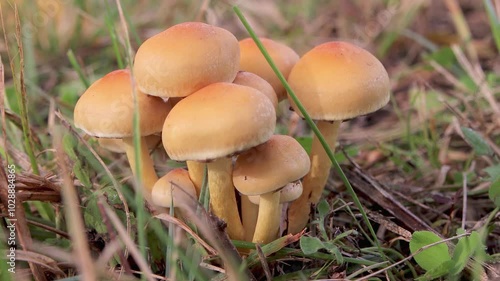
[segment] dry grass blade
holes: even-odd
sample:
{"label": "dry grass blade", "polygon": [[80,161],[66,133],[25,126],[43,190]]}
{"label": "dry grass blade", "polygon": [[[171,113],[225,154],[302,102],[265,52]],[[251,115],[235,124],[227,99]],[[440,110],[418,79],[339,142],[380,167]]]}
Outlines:
{"label": "dry grass blade", "polygon": [[[34,148],[32,134],[30,128],[27,103],[28,103],[27,90],[25,81],[24,56],[24,52],[22,38],[23,35],[17,5],[14,5],[14,11],[16,30],[16,42],[18,49],[19,65],[20,65],[18,89],[18,104],[20,111],[23,135],[24,147],[28,155],[33,173],[40,174],[38,164],[35,157],[34,152]],[[11,56],[11,69],[14,74],[15,66],[14,61]]]}
{"label": "dry grass blade", "polygon": [[[27,220],[27,223],[31,225],[36,226],[40,228],[44,229],[50,232],[52,232],[64,238],[69,239],[71,239],[70,238],[69,234],[65,232],[50,226],[46,225],[42,223],[30,220]],[[9,215],[4,214],[0,214],[0,217],[6,217]]]}
{"label": "dry grass blade", "polygon": [[479,64],[472,64],[467,58],[460,48],[460,47],[456,45],[452,45],[451,47],[458,61],[470,77],[478,87],[480,92],[488,102],[496,117],[497,117],[497,125],[500,120],[500,104],[496,100],[491,89],[489,87],[486,80],[485,74]]}
{"label": "dry grass blade", "polygon": [[428,225],[421,219],[407,209],[395,198],[390,194],[374,179],[367,175],[357,167],[352,171],[346,169],[346,173],[350,179],[354,187],[363,194],[370,200],[376,204],[380,205],[385,210],[389,212],[405,225],[406,228],[412,231],[423,230],[427,230],[438,234],[435,230]]}
{"label": "dry grass blade", "polygon": [[58,266],[56,261],[48,256],[30,251],[21,250],[17,250],[16,252],[16,256],[18,260],[24,261],[40,265],[54,274],[57,278],[61,278],[65,276],[65,274],[59,266]]}
{"label": "dry grass blade", "polygon": [[139,250],[136,246],[134,242],[124,228],[121,223],[118,217],[102,199],[100,203],[101,203],[106,213],[117,232],[122,241],[127,247],[129,249],[130,253],[139,267],[142,272],[141,272],[145,277],[149,281],[154,281],[152,272],[148,265],[147,261],[142,257]]}
{"label": "dry grass blade", "polygon": [[77,267],[81,275],[82,280],[87,281],[97,280],[97,277],[95,267],[93,263],[88,245],[84,223],[80,212],[78,196],[67,166],[67,161],[66,156],[63,152],[62,137],[61,132],[57,126],[52,132],[53,138],[53,143],[56,150],[56,157],[63,181],[62,190],[62,194],[66,212],[66,219],[68,223],[68,227],[73,243],[73,252]]}
{"label": "dry grass blade", "polygon": [[[2,61],[2,57],[0,54],[0,108],[2,120],[2,147],[6,150],[5,154],[7,158],[9,154],[6,148],[7,141],[6,122],[6,118],[5,97],[5,82],[4,69],[4,65]],[[1,3],[0,6],[0,19],[2,16]],[[2,19],[2,23],[3,21],[3,17]],[[8,158],[7,161],[8,163]]]}
{"label": "dry grass blade", "polygon": [[[15,226],[18,236],[17,236],[19,243],[24,250],[31,250],[33,241],[31,235],[27,222],[23,205],[21,201],[17,200],[15,206],[14,213],[15,217],[11,219],[11,223]],[[0,200],[4,206],[5,210],[9,210],[8,205],[9,199],[8,195],[7,176],[3,167],[6,167],[1,156],[0,159],[0,166],[1,164],[0,173]],[[29,261],[29,267],[31,268],[34,279],[42,281],[47,280],[43,271],[41,267]]]}
{"label": "dry grass blade", "polygon": [[228,280],[249,280],[253,281],[256,280],[252,273],[245,267],[241,273],[241,265],[243,264],[243,260],[231,241],[225,231],[226,224],[218,218],[212,215],[207,213],[205,209],[201,208],[199,212],[189,209],[184,214],[188,220],[195,224],[201,234],[214,248],[217,253],[221,258],[224,264]]}
{"label": "dry grass blade", "polygon": [[256,247],[256,251],[260,261],[263,269],[266,276],[266,279],[267,281],[271,281],[272,279],[272,275],[270,271],[268,263],[260,245],[257,244]]}
{"label": "dry grass blade", "polygon": [[[118,240],[115,240],[116,234],[107,216],[103,206],[101,205],[103,204],[98,203],[99,213],[100,211],[101,217],[102,217],[111,241],[116,241]],[[125,270],[126,273],[131,273],[131,270],[128,262],[126,258],[126,254],[125,251],[121,251],[118,253],[119,257],[121,266],[121,270]],[[100,264],[108,264],[106,263],[97,263]],[[100,199],[104,201],[104,197]]]}
{"label": "dry grass blade", "polygon": [[201,245],[211,254],[213,255],[217,255],[217,251],[207,243],[200,237],[190,228],[182,221],[177,218],[173,217],[168,214],[163,213],[163,214],[156,215],[155,217],[161,220],[168,221],[166,222],[172,223],[178,226],[188,233]]}

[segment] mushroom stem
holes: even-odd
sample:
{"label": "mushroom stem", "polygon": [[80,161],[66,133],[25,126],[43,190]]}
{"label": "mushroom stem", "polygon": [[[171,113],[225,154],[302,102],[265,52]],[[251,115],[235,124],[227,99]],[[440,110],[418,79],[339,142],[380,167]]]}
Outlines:
{"label": "mushroom stem", "polygon": [[[145,138],[141,137],[139,158],[138,160],[142,169],[142,174],[141,176],[144,193],[144,197],[150,202],[151,198],[151,192],[155,183],[159,179],[154,169],[154,165],[149,153]],[[132,137],[123,138],[123,144],[124,142],[127,157],[133,173],[137,177],[136,162],[134,149],[133,138]]]}
{"label": "mushroom stem", "polygon": [[246,195],[241,195],[241,207],[243,226],[245,233],[245,241],[252,241],[255,230],[258,216],[259,206],[252,203]]}
{"label": "mushroom stem", "polygon": [[281,210],[279,201],[280,201],[280,191],[276,191],[260,195],[260,199],[258,217],[252,242],[256,243],[265,244],[270,242],[277,238],[278,233],[279,229],[280,221]]}
{"label": "mushroom stem", "polygon": [[[288,212],[288,218],[289,224],[288,229],[288,233],[298,233],[306,226],[309,219],[311,204],[316,204],[319,200],[327,182],[330,170],[332,164],[322,145],[316,136],[314,135],[310,157],[311,163],[311,168],[309,173],[304,178],[302,183],[303,187],[303,193],[297,200],[291,203]],[[328,121],[318,121],[317,126],[330,148],[334,149],[338,134],[339,128],[341,121],[336,121],[332,122]]]}
{"label": "mushroom stem", "polygon": [[216,159],[214,161],[207,163],[208,171],[208,183],[210,198],[212,212],[218,217],[227,223],[227,232],[230,238],[237,240],[244,240],[244,230],[240,218],[236,201],[235,190],[232,181],[232,161],[230,157],[225,157]]}
{"label": "mushroom stem", "polygon": [[200,195],[203,181],[205,166],[206,164],[201,162],[195,161],[186,161],[187,166],[189,174],[189,176],[194,185],[196,189],[197,198]]}

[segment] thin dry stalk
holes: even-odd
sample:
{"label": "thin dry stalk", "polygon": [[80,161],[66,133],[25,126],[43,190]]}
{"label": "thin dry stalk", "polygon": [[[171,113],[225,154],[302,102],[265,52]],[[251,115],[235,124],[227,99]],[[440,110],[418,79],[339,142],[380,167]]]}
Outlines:
{"label": "thin dry stalk", "polygon": [[149,281],[154,281],[152,272],[147,263],[142,256],[140,252],[121,223],[118,217],[110,208],[106,203],[101,200],[101,203],[107,215],[117,232],[123,243],[125,244],[142,272],[141,272],[145,277]]}
{"label": "thin dry stalk", "polygon": [[62,136],[56,127],[52,133],[54,137],[53,142],[56,152],[58,165],[61,172],[61,178],[63,179],[62,194],[66,210],[66,219],[68,223],[68,227],[73,243],[73,253],[76,263],[76,265],[81,275],[81,279],[85,281],[92,281],[97,280],[97,276],[88,245],[84,223],[80,212],[78,196],[67,166],[67,161],[62,144]]}
{"label": "thin dry stalk", "polygon": [[478,64],[479,59],[475,48],[472,43],[472,35],[466,20],[457,0],[444,0],[444,2],[450,12],[452,20],[459,35],[462,41],[465,45],[469,58],[475,63],[473,64]]}
{"label": "thin dry stalk", "polygon": [[486,82],[485,74],[480,66],[477,63],[476,67],[468,60],[460,48],[456,45],[452,45],[451,47],[457,59],[460,64],[471,78],[478,87],[480,92],[488,102],[493,111],[494,114],[497,118],[497,122],[500,122],[500,104],[496,100],[491,90]]}

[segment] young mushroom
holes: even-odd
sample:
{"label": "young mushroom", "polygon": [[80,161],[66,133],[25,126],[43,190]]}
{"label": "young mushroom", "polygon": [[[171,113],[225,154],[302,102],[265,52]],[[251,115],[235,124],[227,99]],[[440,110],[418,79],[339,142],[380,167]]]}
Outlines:
{"label": "young mushroom", "polygon": [[186,160],[207,162],[209,192],[212,212],[227,223],[227,232],[232,239],[243,240],[244,233],[236,202],[235,192],[232,181],[232,161],[230,156],[258,145],[268,140],[274,132],[276,120],[275,110],[271,102],[259,91],[249,87],[228,83],[214,83],[181,100],[171,111],[164,123],[162,136],[164,148],[171,159],[182,161]]}
{"label": "young mushroom", "polygon": [[[240,70],[246,71],[256,74],[264,79],[271,84],[275,91],[279,101],[286,99],[287,95],[284,87],[255,43],[252,38],[247,38],[239,41],[240,51]],[[281,43],[265,38],[259,38],[278,68],[286,78],[295,64],[299,59],[299,55],[291,48]]]}
{"label": "young mushroom", "polygon": [[181,168],[177,168],[172,170],[158,180],[155,184],[152,190],[152,200],[155,205],[167,208],[177,208],[181,210],[189,209],[193,210],[196,206],[197,201],[196,198],[196,190],[191,180],[187,171]]}
{"label": "young mushroom", "polygon": [[277,238],[280,222],[281,211],[280,204],[280,190],[288,184],[296,181],[306,175],[310,167],[310,162],[307,153],[299,143],[293,138],[289,136],[279,135],[274,135],[265,143],[251,149],[239,155],[236,161],[233,176],[233,182],[237,190],[244,195],[260,195],[259,213],[252,242],[257,243],[268,243]]}
{"label": "young mushroom", "polygon": [[[388,74],[380,61],[369,52],[352,44],[344,42],[329,42],[320,45],[307,52],[297,63],[292,70],[287,81],[313,120],[317,120],[317,125],[330,147],[334,149],[340,124],[344,120],[350,119],[376,111],[388,103],[390,96],[390,86]],[[311,170],[303,181],[303,194],[291,204],[288,212],[289,222],[289,233],[298,233],[306,226],[309,216],[311,204],[317,204],[326,184],[332,164],[318,139],[314,135],[311,153]],[[297,113],[301,114],[294,103],[289,97],[290,102]]]}
{"label": "young mushroom", "polygon": [[[188,96],[204,87],[217,82],[232,82],[237,74],[239,63],[239,47],[238,42],[234,35],[225,29],[199,22],[186,22],[175,25],[160,33],[148,39],[140,46],[135,57],[134,66],[134,71],[139,89],[148,94],[161,97],[165,99],[170,98],[175,99],[174,105],[180,98]],[[197,194],[200,194],[205,167],[203,163],[187,161],[188,170],[197,190]]]}
{"label": "young mushroom", "polygon": [[152,188],[158,178],[144,137],[150,135],[161,132],[163,123],[171,108],[169,104],[159,98],[150,96],[137,92],[137,104],[140,115],[140,121],[139,128],[141,137],[139,159],[135,158],[133,139],[134,132],[133,127],[134,103],[132,83],[129,70],[116,70],[106,75],[92,84],[79,99],[74,110],[74,118],[75,126],[91,136],[102,138],[121,138],[133,173],[137,174],[135,162],[139,161],[142,171],[142,183],[140,183],[144,188],[144,196],[149,202]]}
{"label": "young mushroom", "polygon": [[268,97],[273,104],[276,110],[278,106],[278,99],[276,93],[271,85],[265,80],[259,76],[253,73],[244,71],[239,71],[236,77],[233,82],[235,84],[251,87],[256,89]]}

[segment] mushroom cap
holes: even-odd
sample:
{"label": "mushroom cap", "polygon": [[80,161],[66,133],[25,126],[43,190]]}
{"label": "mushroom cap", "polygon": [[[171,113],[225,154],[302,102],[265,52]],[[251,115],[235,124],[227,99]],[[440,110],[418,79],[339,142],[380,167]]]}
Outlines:
{"label": "mushroom cap", "polygon": [[200,22],[186,22],[175,25],[145,41],[139,48],[135,56],[134,71],[139,89],[147,94],[162,97],[182,97],[187,96],[208,85],[217,82],[233,82],[239,67],[239,47],[237,39],[227,30]]}
{"label": "mushroom cap", "polygon": [[[133,136],[133,118],[134,112],[133,91],[130,74],[129,70],[117,70],[109,73],[92,84],[77,101],[74,111],[74,118],[75,126],[91,136],[106,138],[121,138]],[[170,104],[157,97],[147,95],[136,91],[138,109],[140,114],[140,124],[139,124],[141,136],[145,136],[160,132],[164,121],[171,108]]]}
{"label": "mushroom cap", "polygon": [[258,90],[267,96],[273,104],[276,110],[278,105],[278,101],[276,93],[271,85],[265,80],[259,76],[253,73],[244,71],[239,71],[236,77],[233,82],[235,84],[246,86],[254,88]]}
{"label": "mushroom cap", "polygon": [[[302,182],[299,180],[293,182],[289,183],[279,191],[280,193],[280,204],[285,203],[291,202],[295,200],[301,196],[303,189]],[[254,204],[259,205],[260,203],[260,197],[259,195],[256,195],[252,196],[248,196],[249,201]]]}
{"label": "mushroom cap", "polygon": [[263,143],[271,137],[275,129],[276,117],[275,110],[270,100],[257,90],[250,87],[227,83],[214,83],[181,100],[171,111],[165,121],[163,128],[162,137],[164,148],[171,159],[183,161],[185,160],[200,161],[210,160],[231,155]]}
{"label": "mushroom cap", "polygon": [[[292,89],[311,117],[316,120],[332,121],[349,119],[376,111],[389,102],[390,96],[390,83],[388,75],[383,65],[377,58],[367,51],[350,43],[342,42],[329,42],[320,45],[307,52],[296,64],[288,77],[288,81]],[[289,98],[290,102],[297,113],[301,114],[293,101]]]}
{"label": "mushroom cap", "polygon": [[[276,92],[279,101],[286,99],[286,91],[278,77],[274,72],[265,58],[251,37],[239,41],[240,49],[240,70],[251,72],[256,74],[270,83]],[[299,59],[299,55],[291,48],[281,43],[265,38],[259,38],[278,68],[285,78],[287,78],[292,68]]]}
{"label": "mushroom cap", "polygon": [[[98,138],[97,140],[100,146],[105,149],[115,153],[124,153],[126,152],[124,144],[122,140],[123,139],[109,138]],[[145,137],[146,144],[149,149],[154,149],[156,145],[160,142],[161,142],[161,136],[159,135],[153,134],[155,135],[150,135]]]}
{"label": "mushroom cap", "polygon": [[171,208],[171,207],[194,206],[196,203],[196,190],[189,176],[189,172],[184,169],[178,168],[172,170],[162,177],[154,184],[151,195],[153,203],[157,206]]}
{"label": "mushroom cap", "polygon": [[282,188],[289,183],[297,180],[305,176],[310,171],[310,162],[308,154],[300,144],[293,137],[282,135],[273,135],[268,141],[241,154],[237,158],[233,172],[233,182],[237,190],[244,195],[259,195],[275,191]]}

